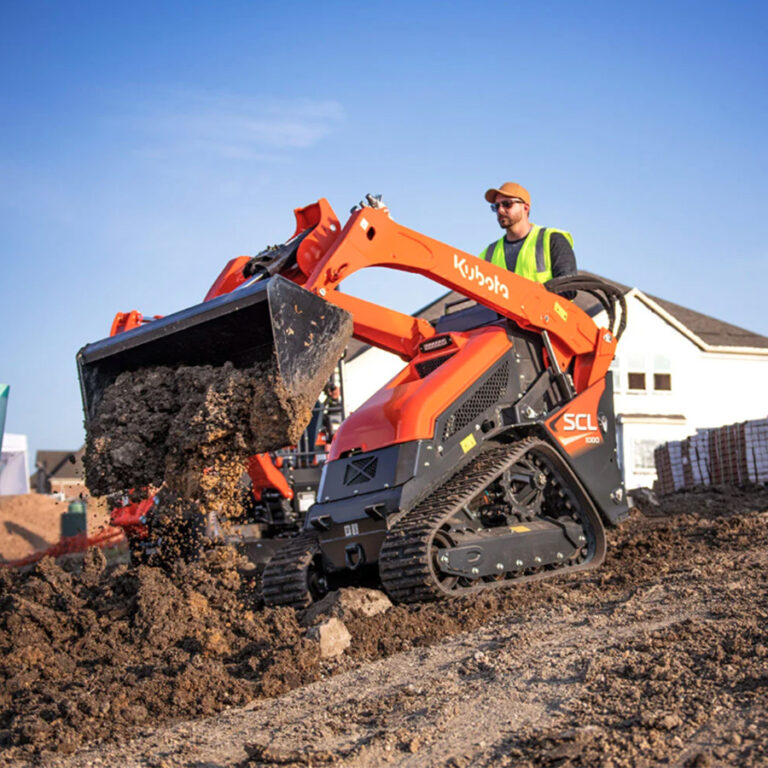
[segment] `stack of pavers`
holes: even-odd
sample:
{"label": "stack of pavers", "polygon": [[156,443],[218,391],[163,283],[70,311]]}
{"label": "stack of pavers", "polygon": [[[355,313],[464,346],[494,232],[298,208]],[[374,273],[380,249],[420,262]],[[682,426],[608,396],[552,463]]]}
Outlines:
{"label": "stack of pavers", "polygon": [[699,430],[697,433],[686,439],[689,446],[689,455],[693,486],[710,485],[709,461],[710,443],[710,430]]}
{"label": "stack of pavers", "polygon": [[750,481],[758,483],[768,483],[768,418],[764,419],[746,422],[744,426],[747,462],[747,467]]}
{"label": "stack of pavers", "polygon": [[658,493],[663,494],[670,493],[676,490],[675,479],[673,475],[671,454],[674,446],[679,446],[679,442],[674,441],[658,445],[654,450],[654,459],[657,475],[657,479],[655,485],[655,489]]}
{"label": "stack of pavers", "polygon": [[768,483],[768,418],[700,431],[682,441],[673,441],[657,446],[654,452],[657,475],[657,489],[662,495],[679,490],[708,485],[743,485],[747,483]]}

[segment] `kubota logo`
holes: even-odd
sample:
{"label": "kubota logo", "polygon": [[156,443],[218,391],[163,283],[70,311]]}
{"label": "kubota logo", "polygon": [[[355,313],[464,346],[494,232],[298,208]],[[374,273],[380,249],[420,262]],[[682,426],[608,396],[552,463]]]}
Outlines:
{"label": "kubota logo", "polygon": [[454,268],[466,279],[477,283],[481,286],[490,291],[500,295],[505,299],[509,299],[509,292],[508,288],[504,283],[500,282],[496,274],[492,277],[484,274],[480,268],[478,260],[469,267],[466,257],[459,258],[457,254],[454,254]]}

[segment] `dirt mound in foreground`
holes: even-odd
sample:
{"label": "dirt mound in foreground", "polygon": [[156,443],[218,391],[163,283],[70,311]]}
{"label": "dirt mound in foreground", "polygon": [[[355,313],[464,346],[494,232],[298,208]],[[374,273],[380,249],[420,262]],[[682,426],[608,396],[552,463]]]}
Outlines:
{"label": "dirt mound in foreground", "polygon": [[[557,605],[568,611],[605,611],[641,584],[660,583],[704,570],[718,557],[735,563],[768,543],[764,510],[768,508],[768,491],[749,494],[692,494],[662,502],[666,517],[649,518],[638,515],[612,533],[608,562],[597,572],[420,607],[397,606],[382,615],[348,620],[353,645],[345,657],[322,662],[292,609],[259,609],[254,584],[240,572],[236,558],[226,550],[213,550],[204,562],[179,566],[171,576],[156,568],[120,569],[108,575],[97,552],[91,553],[81,576],[72,576],[46,561],[28,575],[0,576],[0,738],[8,764],[74,750],[82,743],[137,734],[149,724],[208,713],[257,697],[274,696],[334,672],[418,646],[431,645],[447,635],[479,627],[495,616],[518,622],[543,607]],[[638,754],[658,761],[681,725],[695,730],[716,697],[726,705],[748,706],[768,681],[768,611],[765,569],[749,567],[727,604],[713,603],[717,624],[695,622],[651,632],[641,641],[629,641],[582,672],[588,696],[574,726],[595,725],[595,729],[575,735],[537,734],[508,744],[488,765],[588,765],[613,760],[615,765],[635,765]],[[613,728],[611,740],[599,735],[605,728]],[[480,662],[471,675],[487,673]],[[687,513],[675,514],[675,503]]]}
{"label": "dirt mound in foreground", "polygon": [[121,566],[108,575],[102,553],[94,548],[88,552],[81,575],[72,575],[47,558],[26,576],[0,571],[0,746],[19,748],[26,754],[52,750],[68,753],[83,741],[118,735],[131,727],[169,717],[203,715],[260,695],[269,696],[314,678],[318,662],[292,610],[259,611],[254,585],[241,576],[235,554],[225,549],[211,551],[205,561],[181,566],[170,576],[158,568]]}

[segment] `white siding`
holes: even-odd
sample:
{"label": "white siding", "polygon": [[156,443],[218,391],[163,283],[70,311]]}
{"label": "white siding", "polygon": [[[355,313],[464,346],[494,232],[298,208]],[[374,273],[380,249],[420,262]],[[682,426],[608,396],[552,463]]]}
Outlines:
{"label": "white siding", "polygon": [[696,427],[715,427],[739,421],[764,418],[768,415],[768,355],[761,357],[732,354],[709,353],[702,356],[697,378],[691,388],[691,408],[695,413]]}
{"label": "white siding", "polygon": [[[702,428],[714,427],[745,420],[765,417],[768,412],[768,349],[757,355],[705,351],[669,324],[634,294],[627,296],[629,324],[619,343],[613,368],[617,371],[618,385],[613,399],[619,423],[620,455],[626,487],[651,486],[656,478],[655,470],[644,466],[643,458],[652,445],[684,438]],[[628,375],[640,363],[646,376],[646,391],[628,391]],[[671,391],[653,391],[653,372],[669,372],[671,376]],[[682,415],[685,420],[673,421],[657,417]],[[603,314],[595,318],[597,323],[606,322]],[[648,418],[640,419],[632,414],[646,414]],[[660,370],[665,363],[669,362],[668,371]]]}
{"label": "white siding", "polygon": [[[690,390],[700,358],[700,350],[636,298],[628,297],[628,325],[618,345],[614,366],[618,371],[619,384],[614,380],[615,396],[614,400],[616,413],[675,414],[686,414]],[[627,386],[630,372],[643,372],[647,382],[645,391],[630,391]],[[653,389],[655,372],[662,372],[671,374],[671,390],[658,392]],[[670,363],[663,372],[656,368],[660,357]],[[604,317],[597,316],[598,324],[605,321]]]}
{"label": "white siding", "polygon": [[399,357],[391,353],[371,347],[345,365],[345,404],[349,413],[357,409],[365,401],[393,378],[406,365]]}

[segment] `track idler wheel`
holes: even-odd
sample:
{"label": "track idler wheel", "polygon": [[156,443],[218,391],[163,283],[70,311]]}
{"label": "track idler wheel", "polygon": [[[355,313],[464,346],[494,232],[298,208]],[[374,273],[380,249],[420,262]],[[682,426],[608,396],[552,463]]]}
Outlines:
{"label": "track idler wheel", "polygon": [[288,541],[268,562],[263,573],[263,596],[265,604],[269,606],[285,605],[300,609],[305,608],[328,592],[328,584],[320,563],[320,548],[316,538],[305,535],[301,535]]}

